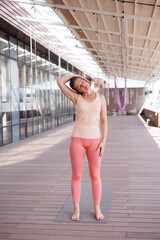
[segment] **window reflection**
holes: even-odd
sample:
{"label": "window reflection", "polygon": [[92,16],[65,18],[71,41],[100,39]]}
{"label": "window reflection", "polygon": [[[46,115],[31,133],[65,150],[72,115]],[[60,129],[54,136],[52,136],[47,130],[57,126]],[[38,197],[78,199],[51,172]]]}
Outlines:
{"label": "window reflection", "polygon": [[11,127],[3,127],[3,144],[5,145],[11,143],[12,141]]}
{"label": "window reflection", "polygon": [[20,122],[22,122],[26,121],[26,66],[24,62],[18,62],[19,74],[19,94],[20,110]]}
{"label": "window reflection", "polygon": [[22,123],[21,125],[20,123],[20,139],[23,139],[27,137],[27,134],[26,123]]}
{"label": "window reflection", "polygon": [[11,124],[11,112],[10,95],[10,70],[9,59],[5,56],[1,56],[1,75],[2,93],[2,124],[3,126],[7,126]]}
{"label": "window reflection", "polygon": [[3,143],[2,142],[2,128],[0,128],[0,145],[1,147]]}
{"label": "window reflection", "polygon": [[1,31],[0,36],[0,53],[6,56],[9,56],[9,42],[6,36],[4,35],[3,34]]}

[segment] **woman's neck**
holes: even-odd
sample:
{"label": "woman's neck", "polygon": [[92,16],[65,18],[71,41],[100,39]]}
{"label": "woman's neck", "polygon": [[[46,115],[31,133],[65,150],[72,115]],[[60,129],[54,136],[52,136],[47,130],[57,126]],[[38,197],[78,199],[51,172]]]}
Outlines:
{"label": "woman's neck", "polygon": [[87,92],[81,94],[84,96],[90,96],[93,92],[93,91],[90,87]]}

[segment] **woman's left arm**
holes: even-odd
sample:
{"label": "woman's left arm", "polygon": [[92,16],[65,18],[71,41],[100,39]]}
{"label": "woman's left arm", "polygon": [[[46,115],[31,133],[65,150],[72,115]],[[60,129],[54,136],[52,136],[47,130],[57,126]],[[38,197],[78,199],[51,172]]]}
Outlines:
{"label": "woman's left arm", "polygon": [[102,157],[104,150],[107,136],[107,130],[108,126],[107,125],[107,108],[106,101],[104,95],[100,95],[101,99],[101,107],[100,118],[101,124],[102,134],[102,138],[101,142],[98,147],[99,150],[100,148],[100,154]]}

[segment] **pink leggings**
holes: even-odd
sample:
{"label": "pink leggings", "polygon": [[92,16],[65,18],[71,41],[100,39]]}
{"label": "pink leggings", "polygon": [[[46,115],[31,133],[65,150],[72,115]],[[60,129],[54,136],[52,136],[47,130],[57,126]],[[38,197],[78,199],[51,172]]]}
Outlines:
{"label": "pink leggings", "polygon": [[88,139],[72,137],[71,139],[70,148],[70,154],[72,170],[72,180],[71,187],[73,202],[74,204],[79,203],[80,199],[81,187],[81,180],[83,172],[83,165],[85,154],[85,149],[88,160],[89,168],[89,170],[92,183],[92,190],[94,202],[94,205],[100,205],[101,195],[101,180],[100,175],[101,159],[100,152],[101,151],[97,150],[98,146],[101,141],[101,138],[92,139]]}

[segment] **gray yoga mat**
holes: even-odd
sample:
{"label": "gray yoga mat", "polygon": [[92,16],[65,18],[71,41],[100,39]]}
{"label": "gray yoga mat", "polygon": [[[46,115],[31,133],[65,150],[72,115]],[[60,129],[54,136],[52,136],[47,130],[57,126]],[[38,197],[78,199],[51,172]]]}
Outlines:
{"label": "gray yoga mat", "polygon": [[102,188],[101,207],[101,212],[102,210],[104,216],[104,220],[98,221],[95,217],[94,208],[94,204],[92,194],[91,183],[89,182],[82,182],[81,186],[81,190],[80,209],[80,220],[78,221],[73,221],[69,218],[72,216],[73,212],[73,207],[72,194],[65,203],[63,207],[60,211],[58,215],[55,220],[57,222],[69,222],[94,223],[107,223],[109,214],[109,210],[111,201],[113,188],[113,184],[111,183],[102,183]]}

